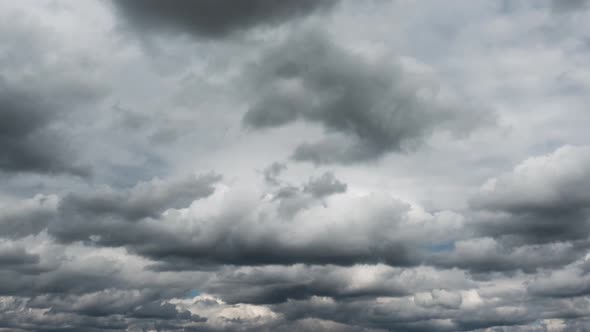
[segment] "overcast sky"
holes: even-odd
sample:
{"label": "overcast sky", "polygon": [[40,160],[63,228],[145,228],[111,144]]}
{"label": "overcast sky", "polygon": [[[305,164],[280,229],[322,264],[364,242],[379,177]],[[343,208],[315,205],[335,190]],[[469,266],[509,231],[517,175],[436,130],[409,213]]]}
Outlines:
{"label": "overcast sky", "polygon": [[451,331],[526,332],[590,331],[590,2],[579,0],[232,0],[1,0],[0,5],[0,331],[217,331],[254,332]]}

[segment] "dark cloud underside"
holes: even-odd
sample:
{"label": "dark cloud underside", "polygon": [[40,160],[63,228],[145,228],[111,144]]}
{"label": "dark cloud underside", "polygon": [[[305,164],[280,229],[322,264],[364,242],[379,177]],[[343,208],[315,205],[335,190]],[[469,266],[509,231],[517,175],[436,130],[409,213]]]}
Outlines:
{"label": "dark cloud underside", "polygon": [[49,98],[39,95],[38,91],[28,91],[10,87],[0,80],[0,171],[9,172],[70,173],[76,175],[87,175],[90,170],[81,166],[76,166],[77,162],[73,149],[57,130],[51,127],[52,122],[65,112]]}
{"label": "dark cloud underside", "polygon": [[317,31],[310,31],[293,37],[277,48],[265,54],[251,73],[253,100],[243,120],[245,126],[256,129],[279,127],[300,120],[322,126],[328,136],[320,141],[303,143],[297,147],[292,156],[295,160],[312,162],[317,164],[348,163],[378,159],[386,153],[406,150],[421,142],[433,132],[439,130],[452,132],[456,134],[467,133],[482,125],[492,123],[494,116],[485,110],[474,108],[470,105],[448,104],[419,97],[418,91],[421,87],[409,84],[410,78],[401,67],[383,62],[371,62],[334,44],[328,37]]}
{"label": "dark cloud underside", "polygon": [[233,1],[229,0],[202,0],[198,1],[182,0],[173,2],[153,0],[117,0],[113,3],[134,28],[143,32],[158,31],[181,33],[186,33],[205,38],[220,38],[259,26],[273,26],[319,11],[325,10],[334,5],[336,1],[332,0],[317,1],[313,0],[286,0],[282,1],[260,0]]}

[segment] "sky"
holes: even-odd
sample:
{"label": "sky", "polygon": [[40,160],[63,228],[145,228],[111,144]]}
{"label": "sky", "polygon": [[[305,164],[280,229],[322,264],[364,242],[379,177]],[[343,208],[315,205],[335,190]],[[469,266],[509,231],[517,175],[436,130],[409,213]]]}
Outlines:
{"label": "sky", "polygon": [[0,331],[88,331],[287,332],[435,331],[526,332],[590,331],[590,20],[590,2],[583,0],[253,0],[237,1],[223,0],[2,0],[0,10]]}

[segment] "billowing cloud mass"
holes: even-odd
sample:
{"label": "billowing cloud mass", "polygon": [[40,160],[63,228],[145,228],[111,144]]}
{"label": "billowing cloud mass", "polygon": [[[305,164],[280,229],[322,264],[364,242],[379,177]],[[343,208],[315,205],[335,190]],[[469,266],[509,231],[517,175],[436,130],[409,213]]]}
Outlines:
{"label": "billowing cloud mass", "polygon": [[319,164],[346,163],[375,159],[390,151],[401,151],[420,141],[437,129],[450,131],[456,134],[465,134],[485,124],[493,124],[493,114],[469,105],[442,100],[437,96],[422,96],[419,91],[429,88],[413,82],[411,76],[400,67],[387,62],[365,60],[361,57],[336,45],[320,33],[312,31],[292,38],[263,56],[253,74],[255,100],[244,117],[244,125],[258,129],[277,127],[299,120],[320,124],[330,135],[317,142],[304,142],[297,147],[292,156],[294,160],[309,161]]}
{"label": "billowing cloud mass", "polygon": [[545,332],[590,331],[590,137],[588,133],[590,8],[587,1],[270,1],[122,1],[8,0],[0,2],[0,331],[236,331],[404,332],[408,331]]}

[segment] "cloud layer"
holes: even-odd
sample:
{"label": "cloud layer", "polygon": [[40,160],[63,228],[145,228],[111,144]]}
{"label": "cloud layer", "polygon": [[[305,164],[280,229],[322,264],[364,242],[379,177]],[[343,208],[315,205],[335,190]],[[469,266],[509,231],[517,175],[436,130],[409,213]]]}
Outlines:
{"label": "cloud layer", "polygon": [[103,1],[39,0],[37,4],[8,0],[0,3],[0,218],[0,331],[323,331],[327,332],[408,331],[549,332],[590,330],[590,144],[587,128],[590,80],[588,44],[590,13],[587,1],[413,1]]}

